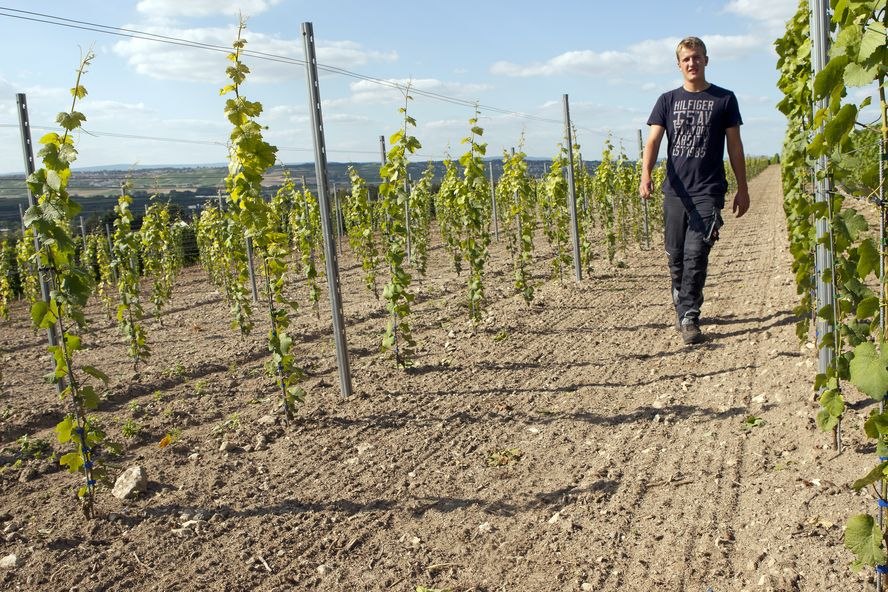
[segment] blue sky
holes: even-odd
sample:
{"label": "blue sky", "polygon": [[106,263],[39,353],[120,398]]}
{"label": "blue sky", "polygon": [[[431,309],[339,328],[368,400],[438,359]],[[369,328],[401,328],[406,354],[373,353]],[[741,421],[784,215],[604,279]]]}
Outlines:
{"label": "blue sky", "polygon": [[[14,94],[27,93],[32,127],[53,127],[56,113],[67,108],[80,52],[92,46],[97,56],[83,82],[90,93],[79,108],[87,116],[86,131],[166,139],[172,141],[80,134],[76,167],[109,164],[191,164],[224,162],[229,128],[223,114],[225,54],[12,18],[20,10],[231,47],[239,9],[247,16],[248,49],[295,58],[302,58],[301,22],[313,22],[319,62],[362,75],[401,82],[412,80],[415,88],[547,120],[482,110],[480,121],[490,156],[523,142],[531,156],[552,157],[562,136],[562,95],[567,93],[585,159],[597,158],[609,133],[634,157],[637,152],[636,130],[642,129],[658,94],[682,83],[673,53],[676,42],[687,34],[703,37],[711,58],[706,78],[737,93],[745,123],[741,131],[748,154],[772,154],[779,152],[786,123],[774,106],[779,100],[773,43],[797,5],[796,0],[737,0],[673,2],[563,2],[492,1],[402,2],[270,0],[0,1],[0,22],[8,50],[0,66],[0,173],[23,171]],[[342,74],[324,74],[320,81],[329,161],[377,160],[380,135],[388,136],[399,127],[399,91]],[[247,58],[253,73],[242,90],[251,100],[262,101],[268,140],[280,147],[279,158],[287,163],[313,160],[304,66]],[[419,160],[460,154],[473,108],[417,95],[408,107],[418,124],[415,134],[423,145]],[[44,130],[34,129],[35,141]]]}

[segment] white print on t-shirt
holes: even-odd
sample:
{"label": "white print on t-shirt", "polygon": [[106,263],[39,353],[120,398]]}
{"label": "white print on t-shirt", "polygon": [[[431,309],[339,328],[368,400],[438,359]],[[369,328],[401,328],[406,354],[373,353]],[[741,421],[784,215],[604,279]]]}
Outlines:
{"label": "white print on t-shirt", "polygon": [[672,157],[701,158],[706,157],[709,125],[713,110],[715,101],[703,99],[683,99],[674,101],[673,116],[674,140],[672,144]]}

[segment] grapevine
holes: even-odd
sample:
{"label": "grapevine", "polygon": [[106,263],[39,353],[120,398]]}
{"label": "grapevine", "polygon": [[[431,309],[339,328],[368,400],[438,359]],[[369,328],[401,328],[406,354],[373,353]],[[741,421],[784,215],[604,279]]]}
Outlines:
{"label": "grapevine", "polygon": [[377,271],[379,264],[379,251],[376,241],[373,225],[373,204],[370,200],[366,183],[353,167],[349,167],[349,175],[351,183],[351,197],[346,204],[345,211],[348,233],[349,244],[361,261],[365,285],[378,301],[379,293],[377,285]]}
{"label": "grapevine", "polygon": [[460,276],[462,269],[462,254],[459,247],[462,240],[462,227],[459,220],[457,201],[460,181],[458,170],[452,160],[445,158],[444,162],[445,172],[438,192],[435,197],[435,211],[439,227],[446,250],[451,256],[455,272]]}
{"label": "grapevine", "polygon": [[232,328],[238,329],[243,336],[252,331],[252,307],[249,291],[246,285],[248,278],[247,260],[243,226],[237,220],[211,205],[207,205],[201,213],[196,234],[202,263],[214,284],[222,289],[232,315]]}
{"label": "grapevine", "polygon": [[142,318],[143,311],[141,303],[139,257],[139,236],[132,231],[131,225],[134,218],[130,208],[133,199],[129,194],[130,186],[125,183],[115,208],[116,218],[114,222],[115,229],[112,252],[113,258],[112,263],[116,278],[119,298],[116,314],[118,325],[128,343],[128,352],[136,367],[140,361],[150,358],[150,348],[147,343],[147,337]]}
{"label": "grapevine", "polygon": [[[813,203],[808,195],[811,158],[831,157],[835,161],[846,159],[853,146],[858,114],[870,99],[859,105],[846,100],[849,87],[878,84],[883,140],[888,133],[888,106],[885,99],[888,52],[884,37],[888,28],[888,11],[884,1],[878,2],[833,2],[832,23],[836,30],[828,62],[811,82],[810,15],[806,3],[800,3],[798,12],[788,24],[786,34],[776,42],[781,78],[778,86],[785,95],[779,106],[789,121],[782,161],[787,216],[796,277],[802,299],[799,312],[804,313],[810,308],[815,241],[812,219],[827,219],[831,228],[829,239],[834,261],[823,270],[820,280],[832,284],[836,301],[815,313],[835,329],[821,336],[816,346],[833,348],[836,354],[832,364],[815,378],[814,386],[820,393],[821,410],[816,421],[825,431],[837,426],[844,410],[841,382],[849,380],[875,400],[884,402],[888,388],[888,354],[885,347],[885,335],[878,329],[880,310],[884,313],[884,292],[877,296],[865,285],[871,274],[876,275],[884,254],[866,234],[866,220],[852,208],[844,207],[844,197],[831,194],[825,202]],[[879,524],[867,513],[850,518],[845,531],[845,545],[856,554],[855,566],[883,566],[888,560],[885,551],[885,534]],[[876,439],[879,456],[888,456],[888,414],[874,412],[863,426],[868,437]],[[870,473],[852,485],[857,490],[872,486],[882,504],[888,497],[887,462],[880,462]],[[833,162],[825,173],[841,179],[842,167]],[[807,322],[799,325],[800,338],[807,332]],[[815,112],[811,106],[815,100],[824,102]]]}
{"label": "grapevine", "polygon": [[567,165],[563,147],[553,160],[550,168],[544,179],[539,203],[544,232],[551,247],[554,251],[554,258],[552,262],[553,274],[557,274],[559,282],[563,282],[564,271],[570,264],[570,255],[568,246],[570,239],[569,229],[570,219],[568,207],[568,187],[563,168]]}
{"label": "grapevine", "polygon": [[534,298],[534,288],[531,282],[531,267],[533,259],[533,239],[536,219],[534,210],[532,182],[527,172],[527,165],[523,151],[512,155],[504,154],[503,173],[497,187],[497,202],[502,212],[502,222],[507,239],[507,247],[512,257],[514,276],[514,287],[528,305]]}
{"label": "grapevine", "polygon": [[14,253],[12,248],[8,241],[4,240],[0,242],[0,319],[9,319],[9,307],[14,298],[12,282],[12,262],[14,259]]}
{"label": "grapevine", "polygon": [[403,214],[409,198],[404,182],[407,178],[408,155],[413,153],[422,146],[417,139],[409,134],[409,129],[417,124],[407,111],[406,102],[412,99],[405,92],[405,106],[398,110],[403,116],[403,127],[389,138],[390,148],[386,155],[386,163],[380,167],[381,184],[379,189],[383,219],[383,235],[388,243],[384,256],[390,271],[389,281],[383,291],[390,317],[381,345],[383,351],[393,350],[398,367],[408,367],[413,365],[416,343],[413,338],[409,320],[411,305],[415,297],[409,290],[412,278],[404,266],[406,255],[406,225]]}
{"label": "grapevine", "polygon": [[305,393],[299,384],[302,374],[296,363],[292,352],[293,338],[287,334],[290,323],[289,310],[295,309],[295,304],[284,296],[288,252],[286,234],[281,230],[283,222],[276,209],[262,198],[262,177],[275,162],[277,148],[266,142],[262,135],[262,127],[254,120],[262,113],[262,104],[247,100],[241,93],[241,86],[250,70],[241,60],[241,53],[247,42],[241,35],[245,25],[241,20],[233,52],[228,56],[233,64],[225,71],[232,82],[221,90],[221,94],[234,94],[225,102],[225,114],[234,127],[230,135],[229,174],[225,180],[231,206],[231,219],[237,219],[253,242],[256,254],[261,261],[266,283],[266,293],[270,322],[268,345],[277,374],[284,411],[288,421],[293,419],[296,403],[304,401]]}
{"label": "grapevine", "polygon": [[145,275],[151,278],[153,282],[151,300],[154,306],[154,316],[159,319],[164,305],[170,300],[176,275],[182,265],[181,250],[181,235],[177,236],[176,229],[181,225],[172,223],[168,204],[155,203],[148,207],[139,232],[140,247]]}
{"label": "grapevine", "polygon": [[309,290],[309,300],[315,313],[319,316],[319,304],[321,292],[318,282],[317,252],[321,252],[320,211],[317,198],[308,189],[303,181],[302,191],[293,192],[293,206],[290,212],[290,218],[289,225],[293,233],[304,275],[307,281]]}
{"label": "grapevine", "polygon": [[95,368],[86,366],[76,369],[73,362],[76,354],[83,346],[77,331],[86,324],[82,311],[93,287],[93,278],[76,260],[73,239],[70,232],[71,221],[81,208],[70,198],[67,188],[71,164],[77,156],[71,132],[79,128],[87,118],[75,109],[77,101],[86,95],[86,90],[79,82],[93,56],[90,51],[82,61],[77,74],[77,81],[71,91],[73,97],[71,110],[59,114],[57,121],[65,131],[61,135],[52,131],[39,139],[43,147],[39,153],[43,167],[28,177],[27,182],[30,191],[37,196],[37,204],[28,209],[24,220],[26,227],[32,229],[40,245],[33,259],[48,277],[51,287],[48,300],[37,300],[32,303],[30,315],[39,329],[58,329],[59,343],[48,347],[56,364],[49,378],[61,386],[61,398],[70,398],[72,410],[55,428],[60,444],[72,443],[73,450],[60,457],[60,463],[73,473],[83,471],[85,483],[78,491],[86,517],[93,517],[96,481],[105,473],[96,458],[97,447],[105,435],[87,416],[88,411],[98,408],[99,395],[87,380],[88,376],[107,382],[107,377]]}
{"label": "grapevine", "polygon": [[19,273],[22,295],[26,302],[33,302],[41,297],[40,292],[39,279],[34,262],[36,254],[34,239],[35,230],[28,226],[24,231],[22,237],[16,244],[16,265],[20,272]]}
{"label": "grapevine", "polygon": [[478,142],[484,131],[477,124],[477,110],[475,116],[469,120],[470,134],[461,141],[470,147],[461,157],[459,161],[463,168],[463,178],[458,191],[458,202],[463,232],[460,248],[469,267],[468,300],[471,321],[476,324],[481,318],[485,302],[484,281],[484,270],[488,255],[490,215],[489,183],[484,171],[483,157],[486,152],[486,144]]}
{"label": "grapevine", "polygon": [[434,175],[434,165],[430,162],[417,183],[412,187],[409,198],[410,210],[412,250],[411,256],[413,265],[423,277],[427,269],[431,214],[433,199],[432,186]]}
{"label": "grapevine", "polygon": [[601,217],[600,222],[605,234],[605,238],[608,261],[613,264],[616,256],[617,244],[617,227],[616,181],[617,175],[612,156],[613,144],[607,138],[602,152],[601,161],[596,170],[592,182],[592,190],[597,209]]}

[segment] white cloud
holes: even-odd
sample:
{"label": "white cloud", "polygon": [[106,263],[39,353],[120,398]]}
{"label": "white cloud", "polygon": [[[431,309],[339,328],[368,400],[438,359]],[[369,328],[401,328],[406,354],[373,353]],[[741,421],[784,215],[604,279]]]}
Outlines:
{"label": "white cloud", "polygon": [[[221,85],[226,84],[225,69],[229,63],[225,55],[236,36],[235,26],[214,28],[173,28],[140,24],[139,29],[147,33],[163,35],[221,48],[217,51],[158,42],[145,39],[129,39],[115,43],[113,51],[123,57],[136,72],[154,79],[209,82]],[[360,44],[349,41],[318,42],[317,51],[318,60],[321,64],[348,69],[359,67],[371,62],[397,60],[397,53],[362,49]],[[242,59],[251,69],[250,82],[267,82],[299,77],[300,82],[304,77],[304,66],[297,63],[262,59],[248,54]],[[243,34],[247,41],[246,50],[268,54],[294,60],[301,60],[303,56],[302,42],[248,31]]]}
{"label": "white cloud", "polygon": [[235,15],[242,13],[246,16],[258,14],[279,3],[281,0],[142,0],[136,6],[137,10],[150,18],[162,19],[172,17],[199,17],[215,15]]}
{"label": "white cloud", "polygon": [[[393,51],[386,52],[365,50],[357,43],[349,41],[318,41],[316,49],[317,59],[321,64],[346,68],[351,68],[364,65],[370,62],[395,62],[398,58],[397,52]],[[302,55],[301,44],[298,55]]]}
{"label": "white cloud", "polygon": [[[212,82],[220,85],[224,84],[224,71],[227,66],[227,61],[224,53],[157,42],[144,39],[128,39],[114,44],[113,50],[116,54],[126,59],[130,67],[138,73],[155,79]],[[167,35],[198,43],[228,47],[236,35],[235,28],[207,28],[171,30],[164,28],[143,26],[142,30],[148,33]]]}
{"label": "white cloud", "polygon": [[724,11],[748,18],[763,24],[772,32],[779,32],[783,30],[787,21],[794,15],[798,7],[798,0],[732,0],[725,6]]}
{"label": "white cloud", "polygon": [[[565,75],[603,76],[620,74],[629,71],[642,71],[646,72],[659,71],[675,63],[675,47],[681,39],[677,37],[646,40],[632,45],[623,50],[611,50],[600,52],[589,50],[568,51],[543,62],[535,62],[523,65],[504,61],[495,62],[490,68],[491,74],[515,77],[531,77]],[[709,35],[702,38],[707,44],[708,54],[722,60],[736,59],[760,48],[765,48],[770,46],[754,35]]]}
{"label": "white cloud", "polygon": [[431,130],[439,129],[448,130],[465,130],[467,127],[466,120],[448,119],[446,120],[436,120],[430,121],[422,126],[423,128]]}
{"label": "white cloud", "polygon": [[[482,84],[467,84],[447,82],[436,79],[385,79],[387,85],[365,80],[358,81],[350,85],[352,94],[351,101],[355,104],[385,104],[394,101],[403,101],[403,90],[409,84],[411,89],[436,93],[452,97],[471,99],[477,98],[480,93],[490,89],[490,85]],[[395,88],[389,85],[395,85],[400,88]]]}
{"label": "white cloud", "polygon": [[118,118],[127,119],[154,114],[156,110],[147,108],[144,103],[126,103],[110,100],[90,100],[84,109],[88,112],[89,121]]}

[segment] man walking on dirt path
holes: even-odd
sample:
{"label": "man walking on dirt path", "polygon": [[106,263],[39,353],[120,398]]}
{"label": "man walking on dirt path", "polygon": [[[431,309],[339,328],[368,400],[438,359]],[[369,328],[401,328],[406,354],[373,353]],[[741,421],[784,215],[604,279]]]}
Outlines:
{"label": "man walking on dirt path", "polygon": [[701,343],[706,339],[698,327],[710,250],[718,237],[718,230],[722,223],[721,213],[728,187],[723,162],[726,141],[729,158],[738,186],[732,209],[737,218],[742,216],[749,208],[744,151],[740,135],[741,115],[736,97],[731,91],[709,83],[704,76],[708,60],[705,44],[698,37],[687,37],[678,44],[676,51],[678,66],[683,76],[683,85],[660,96],[647,122],[651,131],[644,148],[640,195],[644,199],[649,199],[652,191],[651,175],[664,133],[668,138],[667,174],[663,189],[665,194],[664,207],[665,244],[671,278],[672,296],[683,341],[687,345]]}

